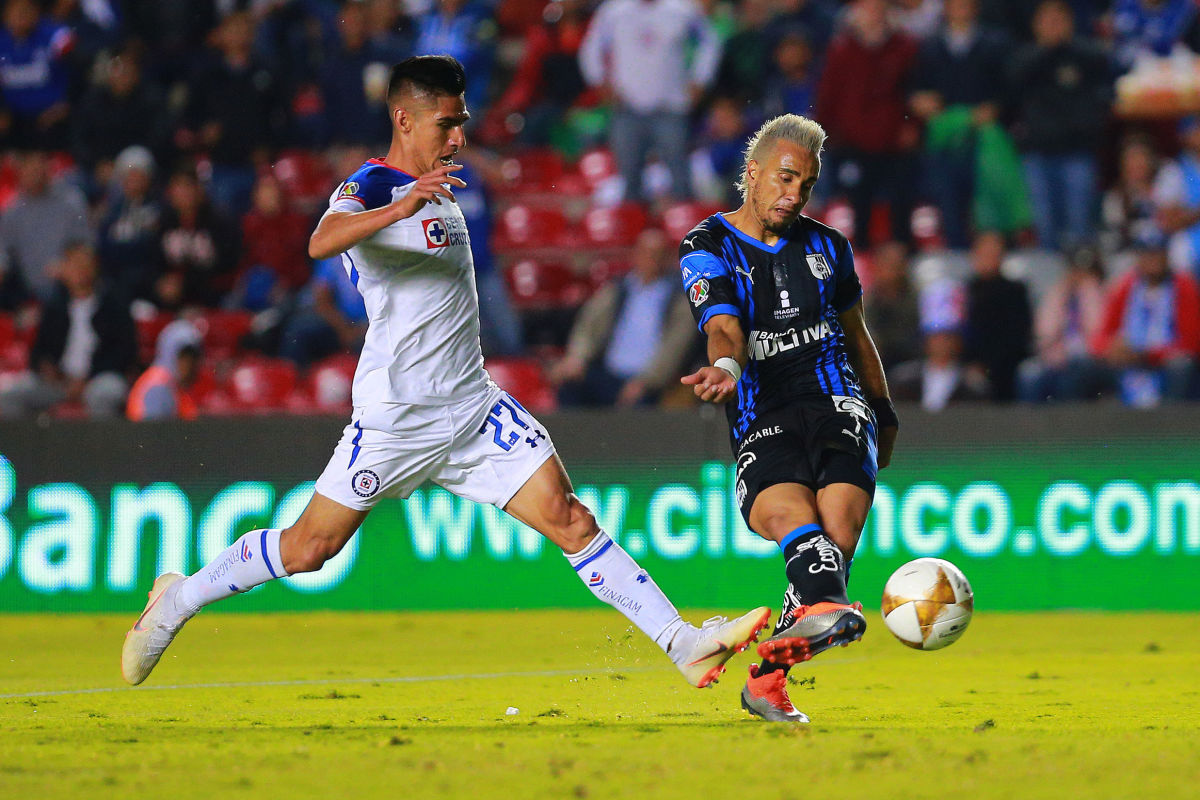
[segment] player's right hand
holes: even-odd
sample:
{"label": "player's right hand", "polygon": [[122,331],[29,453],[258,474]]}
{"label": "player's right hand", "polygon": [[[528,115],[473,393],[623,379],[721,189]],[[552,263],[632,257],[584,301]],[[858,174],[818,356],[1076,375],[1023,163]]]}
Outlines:
{"label": "player's right hand", "polygon": [[691,375],[684,376],[680,379],[682,384],[693,386],[694,393],[701,401],[716,403],[723,403],[730,399],[736,392],[736,382],[731,374],[722,368],[713,366],[704,366]]}
{"label": "player's right hand", "polygon": [[450,164],[438,167],[420,176],[408,194],[396,201],[397,210],[401,213],[400,220],[417,214],[429,201],[439,205],[443,196],[451,202],[457,202],[450,186],[466,187],[466,182],[450,173],[463,169],[462,164]]}

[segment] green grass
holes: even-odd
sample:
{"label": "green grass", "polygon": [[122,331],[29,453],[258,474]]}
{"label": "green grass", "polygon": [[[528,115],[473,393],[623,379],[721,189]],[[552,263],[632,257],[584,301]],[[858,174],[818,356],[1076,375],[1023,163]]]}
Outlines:
{"label": "green grass", "polygon": [[[120,683],[118,661],[125,616],[0,616],[0,706],[0,796],[7,798],[347,798],[392,797],[609,798],[949,798],[1165,798],[1200,797],[1200,619],[1184,614],[978,614],[962,641],[942,652],[915,653],[892,639],[876,616],[864,641],[793,670],[792,698],[814,719],[810,726],[770,726],[740,711],[738,693],[749,654],[737,657],[718,687],[701,691],[688,687],[654,646],[629,632],[615,612],[409,614],[201,615],[189,625],[145,685],[131,690]],[[107,691],[47,695],[92,687]]]}

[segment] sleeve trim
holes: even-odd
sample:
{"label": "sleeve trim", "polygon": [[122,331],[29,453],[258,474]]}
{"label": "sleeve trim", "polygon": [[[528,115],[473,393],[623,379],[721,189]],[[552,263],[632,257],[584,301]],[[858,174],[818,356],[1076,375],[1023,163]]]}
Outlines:
{"label": "sleeve trim", "polygon": [[838,313],[842,313],[850,309],[860,300],[863,295],[863,290],[860,288],[858,292],[849,300],[840,307],[836,309]]}
{"label": "sleeve trim", "polygon": [[740,317],[739,309],[731,304],[718,304],[705,309],[698,323],[699,330],[703,333],[705,325],[710,318],[717,315],[726,314],[737,317]]}

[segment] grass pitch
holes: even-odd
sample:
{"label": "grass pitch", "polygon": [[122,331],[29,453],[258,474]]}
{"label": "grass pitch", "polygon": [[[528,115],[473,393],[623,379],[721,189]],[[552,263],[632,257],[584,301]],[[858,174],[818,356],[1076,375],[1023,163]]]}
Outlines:
{"label": "grass pitch", "polygon": [[204,613],[190,623],[145,685],[123,688],[118,663],[122,636],[132,616],[0,616],[0,797],[13,798],[437,797],[568,798],[947,798],[1200,798],[1200,619],[1184,614],[977,614],[965,638],[947,650],[922,654],[899,645],[875,615],[865,641],[793,669],[792,697],[814,720],[810,726],[773,726],[747,716],[737,702],[750,652],[736,658],[719,685],[708,691],[691,689],[658,651],[610,611],[587,612],[247,615]]}

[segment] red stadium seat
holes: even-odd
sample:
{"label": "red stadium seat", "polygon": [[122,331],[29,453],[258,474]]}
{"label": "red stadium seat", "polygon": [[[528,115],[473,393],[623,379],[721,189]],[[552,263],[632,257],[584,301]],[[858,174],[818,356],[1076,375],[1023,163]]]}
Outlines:
{"label": "red stadium seat", "polygon": [[583,225],[589,244],[599,247],[622,247],[632,245],[637,237],[646,227],[648,220],[646,212],[642,206],[630,202],[613,208],[596,207],[588,211],[583,220]]}
{"label": "red stadium seat", "polygon": [[663,228],[672,242],[677,244],[686,236],[688,232],[704,219],[722,210],[718,205],[695,202],[686,202],[670,206],[663,211],[662,218]]}
{"label": "red stadium seat", "polygon": [[297,370],[291,362],[278,359],[251,358],[238,363],[229,375],[228,386],[234,406],[242,411],[263,412],[285,408],[297,384]]}
{"label": "red stadium seat", "polygon": [[343,412],[350,409],[354,374],[357,366],[357,358],[349,354],[338,354],[329,357],[314,365],[310,370],[307,377],[308,392],[317,411],[326,412]]}
{"label": "red stadium seat", "polygon": [[143,364],[149,364],[153,362],[156,350],[157,340],[162,331],[174,318],[172,314],[163,312],[146,319],[136,319],[139,361]]}
{"label": "red stadium seat", "polygon": [[562,157],[555,150],[545,149],[535,149],[522,152],[504,160],[501,164],[501,174],[515,192],[539,192],[553,190],[566,171]]}
{"label": "red stadium seat", "polygon": [[204,346],[206,357],[219,360],[234,357],[240,352],[242,339],[249,333],[253,317],[250,312],[240,311],[209,311],[195,321],[204,338]]}
{"label": "red stadium seat", "polygon": [[614,156],[606,149],[594,149],[583,154],[579,160],[577,168],[579,173],[584,179],[588,185],[592,189],[616,174],[616,165]]}
{"label": "red stadium seat", "polygon": [[306,207],[325,201],[337,182],[328,164],[320,154],[302,150],[289,150],[279,156],[272,166],[272,172],[283,185],[294,202]]}
{"label": "red stadium seat", "polygon": [[509,207],[497,218],[493,244],[495,251],[500,253],[521,250],[570,246],[576,238],[566,217],[560,210],[553,208],[535,208],[521,203]]}
{"label": "red stadium seat", "polygon": [[589,265],[587,275],[593,290],[627,273],[631,266],[628,258],[598,258]]}
{"label": "red stadium seat", "polygon": [[494,381],[507,391],[523,405],[536,413],[553,410],[557,407],[556,394],[544,376],[538,362],[532,359],[512,358],[488,359],[485,366]]}
{"label": "red stadium seat", "polygon": [[520,310],[547,308],[575,307],[581,304],[591,290],[588,282],[575,273],[570,267],[559,262],[543,262],[529,257],[514,263],[506,272],[513,306]]}

